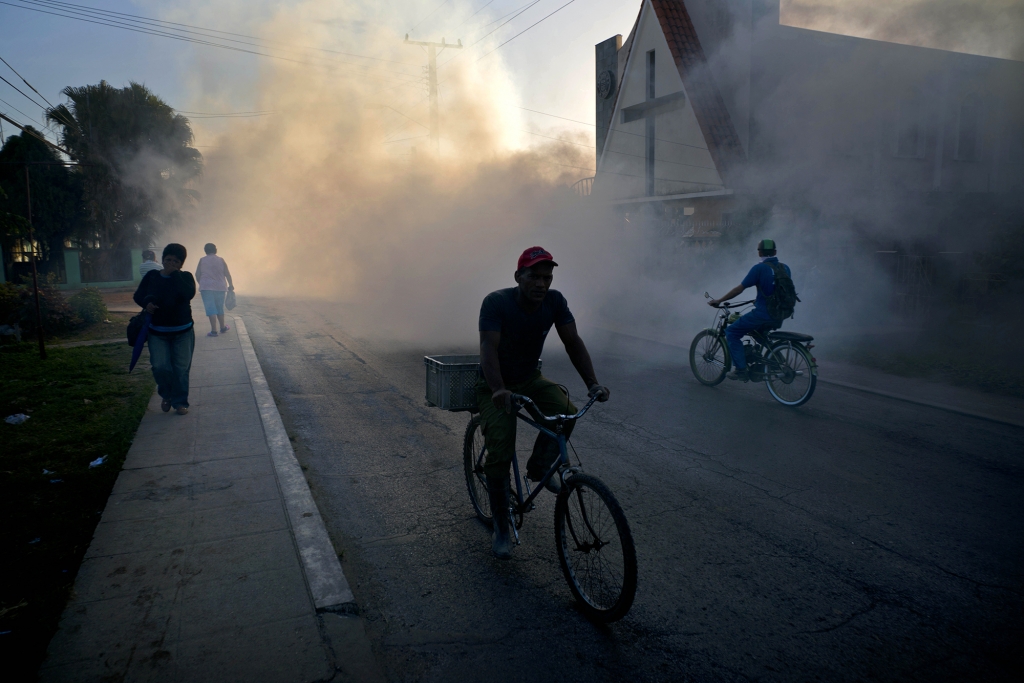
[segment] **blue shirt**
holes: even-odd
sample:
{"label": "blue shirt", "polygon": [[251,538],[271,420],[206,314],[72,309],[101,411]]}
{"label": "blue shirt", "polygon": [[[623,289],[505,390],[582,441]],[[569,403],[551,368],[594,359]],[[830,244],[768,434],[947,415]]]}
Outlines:
{"label": "blue shirt", "polygon": [[[757,294],[754,309],[767,314],[767,299],[774,291],[774,273],[769,263],[778,263],[778,257],[771,257],[751,268],[741,284],[745,288],[757,286]],[[787,265],[781,264],[786,271],[791,277],[791,270]]]}

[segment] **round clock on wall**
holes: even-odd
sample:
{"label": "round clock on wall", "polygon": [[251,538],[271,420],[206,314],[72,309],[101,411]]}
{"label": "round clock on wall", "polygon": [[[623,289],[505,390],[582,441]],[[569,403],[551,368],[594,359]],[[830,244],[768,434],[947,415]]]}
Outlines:
{"label": "round clock on wall", "polygon": [[615,85],[615,74],[612,72],[607,70],[598,75],[597,81],[597,92],[600,97],[604,99],[608,99],[614,91]]}

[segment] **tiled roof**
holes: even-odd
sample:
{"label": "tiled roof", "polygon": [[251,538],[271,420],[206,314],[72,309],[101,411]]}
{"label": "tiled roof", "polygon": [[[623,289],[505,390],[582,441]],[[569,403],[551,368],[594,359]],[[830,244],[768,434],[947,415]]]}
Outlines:
{"label": "tiled roof", "polygon": [[743,148],[723,99],[710,72],[703,49],[683,0],[650,0],[661,26],[713,159],[720,172],[726,173],[744,158]]}

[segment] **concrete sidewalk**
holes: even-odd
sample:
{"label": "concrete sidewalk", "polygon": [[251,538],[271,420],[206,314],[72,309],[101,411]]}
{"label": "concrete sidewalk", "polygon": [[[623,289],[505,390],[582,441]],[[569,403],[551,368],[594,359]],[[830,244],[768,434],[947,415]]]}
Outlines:
{"label": "concrete sidewalk", "polygon": [[[360,620],[338,612],[353,611],[352,598],[311,497],[293,455],[243,325],[234,322],[232,331],[216,338],[205,337],[205,325],[197,323],[196,347],[191,374],[190,412],[186,417],[160,411],[160,398],[154,394],[79,571],[74,590],[40,672],[42,681],[260,681],[371,680],[377,677]],[[325,582],[334,589],[327,599],[348,603],[322,606]],[[290,457],[301,484],[287,467]],[[327,547],[312,548],[310,537]],[[326,576],[316,576],[319,567],[325,567]],[[318,555],[319,566],[306,558]]]}

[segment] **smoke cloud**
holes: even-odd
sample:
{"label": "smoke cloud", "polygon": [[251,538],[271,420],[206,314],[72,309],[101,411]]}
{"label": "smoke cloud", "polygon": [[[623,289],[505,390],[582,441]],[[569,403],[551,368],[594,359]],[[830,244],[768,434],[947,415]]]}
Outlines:
{"label": "smoke cloud", "polygon": [[969,53],[1006,59],[1024,60],[1024,8],[1019,0],[889,0],[885,2],[865,0],[781,0],[781,21],[787,25],[860,37]]}
{"label": "smoke cloud", "polygon": [[[265,61],[256,83],[254,109],[275,114],[234,122],[220,134],[200,128],[199,139],[216,142],[207,151],[202,203],[194,230],[187,236],[196,246],[212,240],[230,265],[240,294],[322,298],[351,304],[350,327],[398,338],[473,340],[480,300],[491,290],[511,285],[518,253],[535,243],[547,247],[563,262],[562,272],[586,279],[590,264],[569,255],[604,229],[600,217],[583,212],[569,185],[593,172],[592,149],[553,140],[539,147],[517,148],[514,89],[499,59],[478,60],[482,50],[445,50],[439,57],[441,132],[439,151],[430,143],[424,49],[403,44],[403,36],[365,21],[362,32],[344,50],[378,59],[345,58],[353,65],[325,66],[330,60],[309,52],[298,56],[299,62]],[[261,36],[280,43],[324,46],[308,23],[312,16],[355,24],[362,11],[322,0],[312,0],[275,17],[262,27]],[[565,131],[552,131],[550,136],[586,142]],[[207,112],[210,102],[200,97],[191,108]]]}

